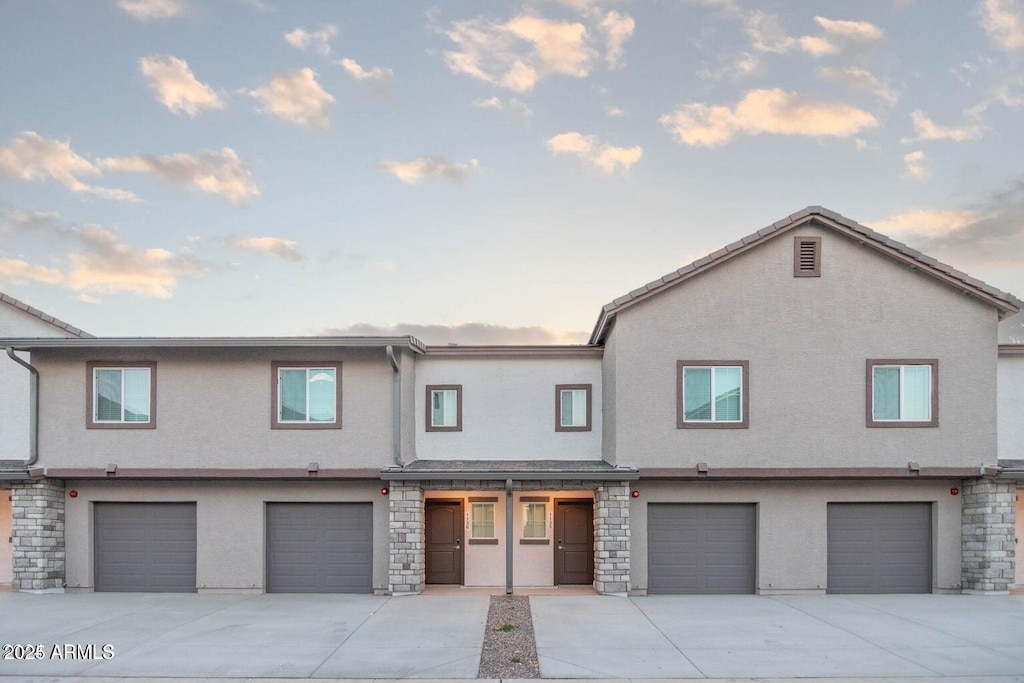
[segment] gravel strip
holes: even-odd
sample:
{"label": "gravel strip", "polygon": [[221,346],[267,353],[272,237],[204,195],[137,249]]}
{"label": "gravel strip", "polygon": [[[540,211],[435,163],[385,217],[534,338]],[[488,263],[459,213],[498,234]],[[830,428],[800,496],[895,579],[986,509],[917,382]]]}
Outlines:
{"label": "gravel strip", "polygon": [[478,676],[480,678],[539,678],[540,674],[529,601],[527,596],[491,596]]}

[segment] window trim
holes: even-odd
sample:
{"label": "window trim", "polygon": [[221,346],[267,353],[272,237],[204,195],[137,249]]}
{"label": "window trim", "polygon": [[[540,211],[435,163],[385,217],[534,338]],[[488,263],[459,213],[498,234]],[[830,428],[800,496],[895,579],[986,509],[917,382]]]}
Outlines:
{"label": "window trim", "polygon": [[[939,426],[939,388],[938,359],[866,359],[866,428],[933,428]],[[931,402],[930,407],[931,419],[926,421],[914,421],[894,420],[876,421],[873,417],[873,369],[878,366],[931,366]]]}
{"label": "window trim", "polygon": [[[153,361],[86,361],[86,429],[156,429],[157,421],[157,363]],[[95,388],[94,383],[95,371],[105,369],[132,369],[134,368],[149,368],[150,375],[149,422],[98,421],[94,420]]]}
{"label": "window trim", "polygon": [[[459,432],[463,431],[463,385],[459,384],[443,384],[441,385],[426,385],[425,392],[426,390],[424,407],[425,419],[425,432]],[[451,391],[456,391],[456,424],[453,426],[436,426],[432,424],[432,391]]]}
{"label": "window trim", "polygon": [[[329,361],[303,360],[301,361],[271,361],[271,430],[278,430],[297,429],[304,430],[342,429],[342,361]],[[335,400],[335,420],[331,422],[295,422],[287,421],[283,422],[279,420],[279,370],[284,369],[311,369],[313,368],[333,368],[335,372],[336,387]]]}
{"label": "window trim", "polygon": [[[822,245],[822,238],[819,236],[794,236],[793,273],[794,277],[821,277]],[[800,249],[801,243],[814,243],[814,269],[807,271],[799,269],[800,259]]]}
{"label": "window trim", "polygon": [[[677,429],[748,429],[750,417],[749,404],[750,389],[749,370],[749,361],[745,360],[678,360],[676,372],[677,403],[676,407]],[[724,367],[741,367],[741,414],[742,418],[739,422],[686,421],[684,406],[684,369],[688,367],[705,368]]]}
{"label": "window trim", "polygon": [[[555,432],[586,432],[592,430],[592,400],[593,388],[592,384],[559,384],[555,386]],[[582,390],[586,392],[586,418],[585,425],[578,425],[568,426],[562,425],[561,418],[561,395],[563,391],[577,391]]]}

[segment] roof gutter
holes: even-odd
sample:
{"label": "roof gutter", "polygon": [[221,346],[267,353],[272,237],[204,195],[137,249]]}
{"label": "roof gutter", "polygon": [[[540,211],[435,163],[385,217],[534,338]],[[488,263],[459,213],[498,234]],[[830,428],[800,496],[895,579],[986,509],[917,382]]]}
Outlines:
{"label": "roof gutter", "polygon": [[394,352],[393,346],[389,344],[385,348],[387,356],[393,370],[393,392],[393,421],[392,429],[393,449],[393,459],[398,467],[404,467],[401,457],[401,378],[400,367]]}
{"label": "roof gutter", "polygon": [[38,419],[39,397],[39,373],[36,368],[16,355],[12,347],[7,347],[6,351],[9,358],[25,368],[30,372],[30,404],[29,408],[30,428],[29,457],[24,466],[26,471],[37,462],[39,454],[38,447],[38,441],[39,423]]}

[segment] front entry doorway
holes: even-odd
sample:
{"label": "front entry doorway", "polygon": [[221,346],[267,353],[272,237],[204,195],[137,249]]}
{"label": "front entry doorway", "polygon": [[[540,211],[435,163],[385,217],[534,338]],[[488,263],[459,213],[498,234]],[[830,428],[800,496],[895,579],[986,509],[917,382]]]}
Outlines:
{"label": "front entry doorway", "polygon": [[425,505],[425,583],[430,584],[462,584],[464,575],[463,526],[464,515],[462,499],[457,500],[426,500]]}
{"label": "front entry doorway", "polygon": [[559,585],[569,585],[592,584],[594,579],[594,547],[593,500],[562,500],[556,502],[554,527],[556,540],[554,572],[554,584]]}

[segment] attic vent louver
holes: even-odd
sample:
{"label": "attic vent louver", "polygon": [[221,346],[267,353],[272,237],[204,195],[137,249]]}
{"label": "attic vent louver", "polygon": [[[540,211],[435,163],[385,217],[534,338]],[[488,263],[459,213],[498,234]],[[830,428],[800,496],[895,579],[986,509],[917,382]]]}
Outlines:
{"label": "attic vent louver", "polygon": [[821,237],[802,237],[796,236],[794,240],[794,277],[821,277]]}

